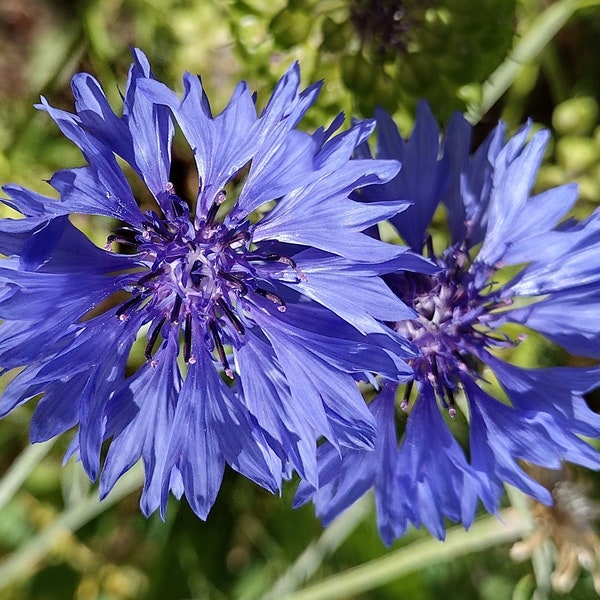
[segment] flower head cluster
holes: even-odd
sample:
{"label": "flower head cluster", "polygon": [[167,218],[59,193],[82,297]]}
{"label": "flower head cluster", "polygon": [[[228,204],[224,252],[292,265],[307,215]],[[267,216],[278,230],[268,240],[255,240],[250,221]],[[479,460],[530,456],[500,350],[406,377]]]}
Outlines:
{"label": "flower head cluster", "polygon": [[[53,109],[43,98],[41,106],[81,151],[88,165],[58,172],[49,181],[60,197],[56,200],[14,185],[5,186],[5,203],[23,216],[0,221],[0,251],[7,257],[0,266],[0,368],[14,375],[0,400],[1,416],[32,398],[39,398],[31,423],[32,441],[42,441],[77,427],[68,455],[77,454],[92,480],[100,476],[101,495],[107,494],[119,477],[141,458],[147,474],[141,502],[144,513],[164,509],[170,492],[186,496],[195,513],[204,518],[214,502],[226,464],[274,492],[295,469],[307,481],[317,485],[316,443],[323,435],[335,447],[372,448],[376,425],[354,382],[370,372],[401,381],[412,373],[405,361],[416,354],[411,344],[382,324],[407,318],[411,311],[377,276],[388,267],[432,270],[425,261],[406,250],[369,237],[364,230],[399,211],[399,202],[360,203],[348,197],[357,188],[389,181],[399,171],[397,161],[351,159],[354,150],[372,133],[374,122],[362,122],[335,136],[343,118],[309,136],[296,126],[319,92],[319,84],[300,92],[297,64],[283,76],[262,112],[256,114],[255,99],[242,82],[222,113],[214,117],[199,78],[186,73],[182,98],[154,78],[144,54],[135,50],[120,115],[114,114],[98,82],[89,74],[77,74],[72,80],[76,113]],[[176,123],[192,149],[198,173],[198,194],[186,200],[170,181],[171,151]],[[114,218],[114,230],[103,249],[93,244],[67,217],[74,213]],[[136,200],[125,172],[141,180],[151,196],[144,210]],[[137,353],[146,357],[138,367],[129,358]],[[103,462],[100,450],[106,441],[109,449]]]}
{"label": "flower head cluster", "polygon": [[[297,504],[313,499],[320,515],[327,523],[368,490],[374,487],[381,535],[387,543],[404,533],[409,525],[424,525],[440,539],[445,535],[445,517],[471,525],[479,499],[489,512],[496,513],[505,481],[544,503],[551,503],[550,492],[522,470],[519,460],[557,470],[565,460],[592,468],[600,468],[600,455],[579,436],[600,436],[600,417],[588,408],[582,394],[600,383],[599,367],[520,368],[502,360],[532,329],[574,354],[600,358],[600,269],[596,260],[600,251],[600,216],[597,212],[583,222],[564,220],[576,200],[577,186],[568,185],[530,196],[547,140],[547,132],[532,133],[528,124],[505,143],[505,125],[499,124],[472,156],[470,152],[472,128],[460,114],[452,119],[443,138],[427,105],[421,103],[412,137],[405,141],[388,115],[379,111],[377,157],[402,161],[402,171],[387,185],[362,189],[358,197],[367,202],[398,197],[414,203],[390,221],[413,250],[429,257],[440,269],[434,274],[399,272],[385,277],[390,287],[414,312],[411,318],[395,322],[392,327],[418,347],[419,355],[409,361],[414,370],[413,379],[397,394],[398,385],[387,381],[369,407],[378,426],[375,451],[336,449],[326,443],[319,449],[320,475],[318,488],[304,481],[298,491]],[[441,251],[428,229],[439,205],[445,207],[449,229],[449,245]],[[469,455],[459,442],[468,425]],[[402,437],[397,435],[397,419],[406,423]]]}
{"label": "flower head cluster", "polygon": [[554,503],[551,507],[533,500],[530,510],[534,527],[523,540],[514,544],[510,551],[511,558],[519,562],[530,558],[536,553],[542,551],[550,544],[554,550],[552,558],[554,569],[550,577],[552,588],[559,594],[569,594],[577,582],[582,569],[590,572],[596,593],[600,595],[600,540],[595,522],[600,514],[600,504],[591,497],[592,487],[591,482],[574,476],[566,468],[559,471],[535,469],[533,475],[548,488],[552,496]]}

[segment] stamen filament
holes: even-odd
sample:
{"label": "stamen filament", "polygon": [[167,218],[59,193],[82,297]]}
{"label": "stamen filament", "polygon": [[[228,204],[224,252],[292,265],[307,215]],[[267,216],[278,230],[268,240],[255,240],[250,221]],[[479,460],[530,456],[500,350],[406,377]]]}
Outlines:
{"label": "stamen filament", "polygon": [[145,350],[145,358],[149,361],[152,357],[152,351],[155,344],[157,340],[161,330],[163,326],[166,321],[166,317],[163,317],[157,325],[155,326],[147,340],[147,344]]}
{"label": "stamen filament", "polygon": [[161,268],[154,270],[152,270],[148,273],[140,278],[137,282],[136,286],[138,289],[142,289],[146,288],[146,284],[153,280],[154,280],[161,276],[165,271]]}
{"label": "stamen filament", "polygon": [[142,296],[138,294],[138,295],[134,296],[120,306],[116,311],[116,316],[121,320],[125,320],[129,317],[125,313],[138,304],[142,301]]}
{"label": "stamen filament", "polygon": [[274,303],[276,305],[279,312],[285,312],[286,308],[285,304],[281,297],[274,293],[260,288],[256,288],[255,292]]}
{"label": "stamen filament", "polygon": [[217,354],[222,365],[225,373],[230,379],[234,379],[234,374],[229,365],[224,348],[223,344],[220,338],[218,327],[215,321],[211,320],[208,324],[209,330],[211,334]]}
{"label": "stamen filament", "polygon": [[217,275],[223,278],[232,284],[239,291],[240,295],[245,296],[248,292],[248,288],[246,284],[240,279],[234,275],[225,271],[218,271]]}
{"label": "stamen filament", "polygon": [[217,194],[208,212],[206,217],[205,226],[210,227],[214,222],[214,220],[221,205],[226,199],[226,191],[221,189]]}
{"label": "stamen filament", "polygon": [[192,327],[192,317],[191,313],[187,313],[185,319],[184,334],[183,353],[184,361],[189,364],[191,355]]}
{"label": "stamen filament", "polygon": [[175,298],[173,306],[170,314],[169,321],[173,324],[177,324],[179,321],[179,315],[182,304],[182,298],[178,293]]}
{"label": "stamen filament", "polygon": [[407,411],[409,406],[410,397],[414,384],[414,379],[412,379],[407,382],[405,386],[403,395],[403,399],[400,405],[401,410]]}
{"label": "stamen filament", "polygon": [[222,297],[217,300],[217,304],[227,318],[231,323],[235,329],[238,334],[243,335],[245,332],[245,328],[244,326],[228,305]]}

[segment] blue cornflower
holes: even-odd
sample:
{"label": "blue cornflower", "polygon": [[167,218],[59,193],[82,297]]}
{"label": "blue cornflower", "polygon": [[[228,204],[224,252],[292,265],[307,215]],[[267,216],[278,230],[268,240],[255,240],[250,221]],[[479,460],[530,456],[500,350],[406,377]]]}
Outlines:
{"label": "blue cornflower", "polygon": [[[403,198],[414,204],[389,220],[415,252],[424,252],[440,269],[434,274],[399,272],[385,277],[391,289],[415,311],[412,318],[395,322],[393,329],[413,342],[421,354],[410,361],[415,375],[398,393],[398,384],[387,381],[369,406],[379,429],[374,451],[335,448],[326,443],[319,449],[320,469],[319,487],[302,481],[295,504],[313,500],[322,519],[328,523],[364,493],[374,487],[380,534],[387,544],[404,533],[409,525],[426,526],[437,538],[445,537],[445,517],[470,527],[479,499],[488,511],[496,514],[505,481],[544,503],[551,503],[550,492],[521,469],[520,460],[556,470],[564,459],[594,469],[600,468],[600,454],[579,436],[600,436],[600,417],[589,409],[582,395],[600,384],[599,367],[522,368],[505,361],[527,330],[535,330],[573,354],[600,358],[600,213],[596,213],[583,222],[563,220],[577,199],[577,185],[566,185],[529,197],[549,134],[543,130],[532,135],[528,124],[505,144],[505,126],[501,122],[472,156],[470,152],[472,128],[461,115],[453,116],[442,142],[436,121],[425,103],[420,103],[413,135],[405,142],[387,113],[379,111],[377,157],[402,161],[402,170],[385,186],[364,188],[359,195],[364,200]],[[445,208],[450,233],[449,246],[440,252],[427,231],[441,202]],[[464,444],[468,425],[469,457],[456,437]]]}
{"label": "blue cornflower", "polygon": [[[390,266],[432,269],[412,252],[372,239],[362,231],[399,210],[399,202],[359,203],[347,197],[357,188],[390,180],[398,172],[398,162],[350,159],[356,147],[372,133],[374,122],[362,122],[334,136],[343,119],[310,135],[295,128],[318,94],[320,84],[299,92],[299,66],[294,65],[282,76],[264,110],[257,116],[255,99],[241,82],[223,113],[213,117],[199,78],[185,73],[183,99],[154,79],[145,56],[136,49],[125,92],[122,117],[114,114],[98,82],[88,73],[73,77],[76,115],[51,107],[43,98],[41,106],[84,155],[88,165],[58,172],[49,181],[61,197],[58,201],[15,185],[5,186],[6,203],[25,217],[0,221],[0,251],[8,257],[0,263],[0,367],[16,374],[0,399],[0,415],[41,394],[31,422],[31,439],[37,443],[77,426],[68,455],[77,455],[92,480],[100,476],[100,495],[108,494],[118,478],[141,458],[147,475],[140,504],[144,512],[164,511],[169,494],[185,495],[197,515],[205,518],[218,492],[225,464],[274,492],[295,469],[306,481],[317,483],[316,446],[322,435],[337,447],[371,447],[376,427],[354,381],[372,372],[401,381],[412,373],[404,359],[415,355],[413,346],[382,323],[404,318],[411,312],[377,275]],[[178,123],[193,152],[198,172],[198,194],[187,203],[169,180],[174,123]],[[105,248],[96,247],[67,217],[72,213],[101,215],[118,220]],[[148,190],[141,209],[124,172],[137,176]],[[134,372],[129,356],[137,350],[146,359]],[[103,463],[100,448],[109,443]]]}

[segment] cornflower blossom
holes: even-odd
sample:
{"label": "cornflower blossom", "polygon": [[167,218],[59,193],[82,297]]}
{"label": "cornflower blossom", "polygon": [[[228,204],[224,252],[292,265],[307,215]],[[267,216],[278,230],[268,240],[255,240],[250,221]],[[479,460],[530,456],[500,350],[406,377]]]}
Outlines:
{"label": "cornflower blossom", "polygon": [[[409,525],[425,526],[438,538],[445,537],[445,518],[471,526],[479,500],[489,513],[497,513],[504,483],[511,484],[544,504],[552,504],[550,492],[521,469],[519,460],[556,470],[564,460],[594,469],[600,468],[600,454],[579,436],[600,436],[600,417],[589,409],[582,394],[600,384],[599,367],[523,368],[506,362],[512,350],[533,329],[574,355],[600,358],[600,217],[597,212],[581,222],[566,218],[577,197],[577,185],[569,184],[530,196],[548,137],[546,130],[535,133],[528,142],[532,126],[526,125],[505,144],[505,125],[501,122],[472,156],[470,152],[472,129],[462,116],[454,115],[441,141],[439,129],[426,103],[420,103],[412,136],[404,141],[390,117],[381,110],[376,116],[378,127],[377,158],[400,159],[403,168],[393,181],[377,189],[368,187],[360,191],[361,200],[403,198],[414,204],[389,220],[414,251],[424,253],[441,269],[437,274],[395,273],[385,278],[391,289],[415,311],[412,318],[394,322],[394,329],[417,345],[421,355],[410,360],[415,376],[398,392],[398,384],[386,381],[369,407],[379,427],[374,451],[334,448],[328,443],[319,448],[320,474],[318,487],[302,481],[294,504],[299,505],[313,499],[317,513],[327,524],[370,489],[374,489],[380,535],[387,544],[405,533]],[[437,249],[428,229],[441,202],[449,225],[449,246]],[[468,454],[458,440],[465,443],[468,426]],[[360,156],[369,155],[368,148],[362,147]]]}
{"label": "cornflower blossom", "polygon": [[[56,200],[12,184],[5,187],[5,203],[24,216],[0,221],[0,250],[7,258],[0,263],[0,366],[14,375],[0,399],[0,415],[40,395],[31,422],[31,440],[38,443],[76,427],[67,456],[77,455],[91,479],[100,478],[100,496],[106,496],[120,476],[141,458],[146,471],[141,503],[142,512],[164,511],[170,493],[186,497],[193,510],[204,519],[216,498],[226,464],[275,493],[295,469],[306,481],[317,483],[316,446],[323,435],[336,447],[373,447],[375,422],[356,386],[356,380],[374,373],[400,381],[411,375],[405,359],[416,354],[411,344],[381,323],[405,318],[410,312],[377,275],[387,268],[432,269],[419,255],[365,235],[363,230],[399,211],[399,202],[359,203],[347,197],[358,187],[389,181],[399,171],[397,161],[351,160],[354,150],[373,132],[374,122],[364,121],[334,136],[344,118],[340,116],[328,130],[318,129],[312,136],[295,128],[320,91],[319,83],[299,92],[299,66],[290,66],[259,116],[246,85],[240,82],[225,110],[214,118],[199,78],[185,73],[182,99],[153,77],[146,57],[136,49],[124,96],[122,117],[113,112],[98,81],[85,72],[72,78],[76,114],[51,107],[43,98],[40,106],[81,151],[88,165],[55,173],[49,182],[61,197]],[[169,180],[175,122],[191,146],[198,173],[198,196],[186,203]],[[111,217],[116,225],[104,248],[96,247],[67,217],[73,213]],[[125,174],[124,162],[150,192],[150,209],[140,208]],[[136,369],[129,359],[133,347],[144,353],[145,361]],[[109,442],[105,460],[100,460],[103,443]]]}

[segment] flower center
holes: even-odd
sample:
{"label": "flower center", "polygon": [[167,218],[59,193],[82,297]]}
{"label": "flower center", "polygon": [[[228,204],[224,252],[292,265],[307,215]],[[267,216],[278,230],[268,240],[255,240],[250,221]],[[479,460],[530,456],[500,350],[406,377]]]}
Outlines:
{"label": "flower center", "polygon": [[225,199],[225,191],[218,192],[205,219],[191,222],[188,205],[168,189],[169,195],[164,218],[151,211],[146,212],[146,219],[140,227],[121,227],[108,237],[108,245],[117,242],[134,248],[141,270],[131,275],[126,287],[132,296],[117,309],[116,314],[121,321],[127,321],[133,313],[143,309],[150,324],[145,353],[146,358],[153,362],[154,348],[159,338],[183,333],[183,357],[186,362],[194,362],[191,340],[193,331],[202,332],[209,351],[214,351],[228,376],[234,377],[225,350],[225,344],[238,345],[248,325],[239,298],[256,294],[274,303],[279,311],[286,311],[285,301],[275,292],[269,277],[261,273],[260,266],[275,260],[295,269],[295,265],[291,259],[264,253],[252,248],[248,221],[233,227],[215,221],[218,209]]}
{"label": "flower center", "polygon": [[[410,362],[415,372],[415,380],[431,385],[440,401],[449,408],[451,416],[455,415],[454,394],[460,384],[460,375],[466,372],[477,378],[479,371],[477,356],[479,348],[514,345],[506,335],[491,328],[488,323],[493,316],[493,312],[506,306],[506,302],[495,292],[485,290],[491,288],[490,277],[495,272],[490,267],[477,262],[472,263],[466,247],[454,245],[447,249],[441,257],[433,259],[442,270],[434,276],[405,272],[390,283],[403,301],[414,308],[417,314],[414,319],[396,322],[395,329],[418,347],[421,354]],[[406,409],[412,386],[408,384],[401,408]]]}

